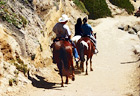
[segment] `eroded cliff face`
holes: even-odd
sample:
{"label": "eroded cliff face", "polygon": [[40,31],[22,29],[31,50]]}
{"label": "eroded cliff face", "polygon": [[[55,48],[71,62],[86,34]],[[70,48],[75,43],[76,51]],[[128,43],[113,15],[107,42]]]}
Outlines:
{"label": "eroded cliff face", "polygon": [[[0,93],[2,92],[6,92],[12,90],[7,86],[18,86],[23,85],[30,82],[26,76],[27,76],[27,71],[30,70],[32,74],[35,74],[37,71],[41,73],[45,72],[40,69],[43,68],[48,68],[53,65],[51,57],[52,57],[50,46],[55,35],[52,31],[53,26],[57,23],[62,14],[67,14],[70,18],[70,20],[68,24],[73,34],[74,32],[74,23],[75,25],[77,17],[82,17],[86,16],[86,15],[80,12],[75,5],[71,0],[10,0],[4,1],[6,0],[1,0],[0,9],[0,15],[1,13],[0,20],[0,72]],[[50,75],[54,70],[48,72]]]}

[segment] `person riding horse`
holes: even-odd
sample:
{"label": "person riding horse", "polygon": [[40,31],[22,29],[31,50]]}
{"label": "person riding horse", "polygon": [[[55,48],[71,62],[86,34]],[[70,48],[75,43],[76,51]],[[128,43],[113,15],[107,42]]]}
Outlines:
{"label": "person riding horse", "polygon": [[[74,42],[71,41],[71,32],[67,24],[66,26],[66,22],[67,23],[69,19],[67,15],[65,14],[64,13],[61,18],[60,17],[58,21],[60,21],[53,27],[53,31],[56,35],[56,39],[55,37],[54,42],[59,40],[63,40],[64,39],[68,41],[72,44],[73,48],[73,54],[75,58],[75,61],[78,62],[79,58],[79,56],[76,48]],[[53,59],[54,64],[55,62],[54,57]],[[56,54],[53,54],[53,58],[54,56]]]}
{"label": "person riding horse", "polygon": [[78,17],[77,22],[75,25],[75,36],[78,35],[82,36],[83,35],[82,32],[82,28],[81,30],[82,21],[80,17],[79,19]]}
{"label": "person riding horse", "polygon": [[83,35],[84,36],[88,36],[91,40],[95,46],[96,50],[95,48],[95,54],[99,53],[98,52],[96,43],[98,42],[96,40],[92,34],[93,34],[93,30],[90,24],[87,24],[87,18],[86,17],[83,19],[83,23],[81,27]]}

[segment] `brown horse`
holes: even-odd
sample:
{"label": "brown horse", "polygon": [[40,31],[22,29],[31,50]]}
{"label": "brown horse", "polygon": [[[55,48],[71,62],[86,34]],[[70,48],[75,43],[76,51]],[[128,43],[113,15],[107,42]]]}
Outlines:
{"label": "brown horse", "polygon": [[[80,62],[80,67],[82,70],[82,72],[84,72],[84,68],[85,54],[87,56],[86,63],[86,75],[88,75],[88,70],[87,72],[88,68],[88,61],[90,58],[90,71],[93,71],[92,66],[92,57],[95,51],[95,47],[93,43],[90,39],[89,37],[82,37],[81,40],[80,38],[76,44],[76,45],[78,51],[78,55],[79,53],[81,64]],[[78,62],[77,64],[77,68],[80,68],[78,66]]]}
{"label": "brown horse", "polygon": [[66,77],[66,82],[64,83],[68,84],[68,77],[71,77],[70,66],[72,69],[72,78],[73,82],[75,80],[74,73],[73,58],[72,50],[72,46],[68,41],[64,40],[59,40],[61,41],[56,41],[53,45],[53,47],[52,45],[53,51],[54,59],[56,63],[59,70],[59,73],[61,77],[61,82],[62,80],[61,86],[64,87],[63,82],[63,75],[67,76]]}

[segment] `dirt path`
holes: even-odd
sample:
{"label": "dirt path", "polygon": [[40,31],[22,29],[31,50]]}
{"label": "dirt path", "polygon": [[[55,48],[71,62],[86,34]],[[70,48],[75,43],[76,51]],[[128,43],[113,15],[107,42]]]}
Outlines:
{"label": "dirt path", "polygon": [[97,21],[92,21],[95,22],[100,22],[94,29],[97,33],[97,37],[99,53],[98,55],[93,57],[93,67],[94,71],[93,72],[89,72],[89,76],[85,76],[84,73],[76,75],[76,79],[74,82],[70,80],[71,84],[67,85],[63,88],[60,88],[60,84],[53,85],[50,87],[51,89],[38,88],[31,85],[29,85],[24,88],[21,89],[19,93],[15,93],[9,96],[140,96],[139,93],[138,84],[140,81],[138,80],[138,76],[140,76],[138,67],[140,62],[136,63],[132,63],[120,64],[124,62],[134,61],[138,60],[137,59],[133,52],[133,46],[139,44],[139,40],[137,36],[135,35],[131,35],[126,32],[119,30],[118,27],[121,23],[122,24],[127,21],[128,24],[133,22],[131,20],[136,21],[140,20],[132,16],[127,16],[129,17],[116,17],[115,19],[111,18],[101,19]]}

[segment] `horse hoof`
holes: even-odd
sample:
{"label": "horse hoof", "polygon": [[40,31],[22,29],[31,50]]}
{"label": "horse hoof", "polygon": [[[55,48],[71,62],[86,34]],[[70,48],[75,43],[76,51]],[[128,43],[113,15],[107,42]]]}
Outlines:
{"label": "horse hoof", "polygon": [[84,74],[87,75],[88,75],[88,73]]}
{"label": "horse hoof", "polygon": [[68,82],[65,82],[65,84],[68,84]]}
{"label": "horse hoof", "polygon": [[72,81],[76,80],[75,79],[75,77],[72,77]]}
{"label": "horse hoof", "polygon": [[64,85],[61,85],[61,87],[64,87]]}
{"label": "horse hoof", "polygon": [[93,71],[93,69],[90,69],[90,71]]}

